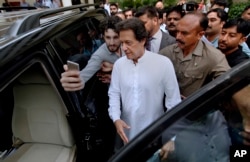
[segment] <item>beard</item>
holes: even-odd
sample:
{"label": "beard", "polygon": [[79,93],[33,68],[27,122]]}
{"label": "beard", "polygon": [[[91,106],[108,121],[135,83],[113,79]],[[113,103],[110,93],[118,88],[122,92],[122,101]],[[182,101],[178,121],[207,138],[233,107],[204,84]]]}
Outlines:
{"label": "beard", "polygon": [[224,43],[221,42],[221,44],[219,41],[218,45],[218,49],[222,51],[221,52],[225,54],[226,53],[230,52],[231,53],[230,51],[234,51],[235,48],[236,50],[238,46],[228,44]]}
{"label": "beard", "polygon": [[113,53],[118,51],[120,47],[121,46],[112,45],[108,45],[107,47],[109,51]]}

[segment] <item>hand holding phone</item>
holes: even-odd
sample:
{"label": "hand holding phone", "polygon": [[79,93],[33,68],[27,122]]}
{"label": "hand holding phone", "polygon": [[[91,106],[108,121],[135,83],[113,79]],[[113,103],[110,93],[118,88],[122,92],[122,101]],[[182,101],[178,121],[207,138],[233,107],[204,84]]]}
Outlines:
{"label": "hand holding phone", "polygon": [[80,70],[79,65],[78,63],[70,61],[67,61],[68,69],[68,70],[72,70],[79,71]]}

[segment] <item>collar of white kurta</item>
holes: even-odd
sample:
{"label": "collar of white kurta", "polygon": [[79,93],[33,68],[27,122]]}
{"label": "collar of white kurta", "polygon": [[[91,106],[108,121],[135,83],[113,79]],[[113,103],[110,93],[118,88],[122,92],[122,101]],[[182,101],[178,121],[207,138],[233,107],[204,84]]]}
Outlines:
{"label": "collar of white kurta", "polygon": [[[144,62],[145,59],[146,61],[147,56],[151,54],[157,54],[155,53],[154,53],[145,49],[145,51],[143,55],[139,58],[136,64],[139,64]],[[134,64],[134,61],[130,59],[127,58],[127,60],[128,60],[132,63]]]}

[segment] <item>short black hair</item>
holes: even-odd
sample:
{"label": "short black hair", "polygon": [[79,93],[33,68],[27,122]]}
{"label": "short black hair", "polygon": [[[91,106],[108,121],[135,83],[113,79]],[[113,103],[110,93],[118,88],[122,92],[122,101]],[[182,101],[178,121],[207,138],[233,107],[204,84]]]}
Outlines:
{"label": "short black hair", "polygon": [[111,5],[109,6],[115,6],[118,10],[118,5],[114,2],[113,2],[109,4]]}
{"label": "short black hair", "polygon": [[158,18],[161,19],[163,18],[164,10],[162,9],[157,9],[158,14]]}
{"label": "short black hair", "polygon": [[103,21],[102,20],[99,26],[100,29],[103,35],[108,29],[111,29],[115,31],[117,33],[118,33],[118,29],[117,31],[115,24],[119,23],[119,22],[123,20],[119,17],[117,16],[113,16],[105,18]]}
{"label": "short black hair", "polygon": [[238,19],[229,19],[228,22],[227,20],[223,26],[223,30],[224,29],[230,28],[236,26],[237,30],[237,33],[241,33],[242,35],[246,37],[249,33],[250,26],[250,22],[241,18],[236,18]]}
{"label": "short black hair", "polygon": [[166,18],[170,13],[175,12],[179,14],[181,15],[179,16],[183,17],[185,14],[185,9],[184,11],[181,5],[177,5],[172,7],[166,11]]}
{"label": "short black hair", "polygon": [[126,13],[124,12],[132,11],[132,13],[133,17],[136,11],[134,8],[127,8],[123,10],[124,15]]}
{"label": "short black hair", "polygon": [[134,33],[136,40],[141,41],[148,38],[148,34],[145,27],[143,22],[138,18],[130,18],[132,19],[127,19],[120,22],[116,25],[117,30],[119,31],[128,30],[132,30]]}
{"label": "short black hair", "polygon": [[242,12],[242,14],[250,8],[250,5],[247,5]]}
{"label": "short black hair", "polygon": [[215,5],[223,6],[225,9],[228,5],[227,0],[214,0],[214,2],[211,7]]}
{"label": "short black hair", "polygon": [[226,13],[223,9],[219,8],[213,8],[215,9],[211,9],[211,10],[207,12],[207,15],[213,12],[217,13],[217,16],[222,20],[220,21],[225,21],[229,18],[228,17],[227,11]]}
{"label": "short black hair", "polygon": [[145,6],[140,8],[139,8],[135,15],[135,17],[139,17],[145,15],[143,14],[147,14],[148,17],[151,18],[157,17],[158,19],[158,14],[157,9],[153,6]]}

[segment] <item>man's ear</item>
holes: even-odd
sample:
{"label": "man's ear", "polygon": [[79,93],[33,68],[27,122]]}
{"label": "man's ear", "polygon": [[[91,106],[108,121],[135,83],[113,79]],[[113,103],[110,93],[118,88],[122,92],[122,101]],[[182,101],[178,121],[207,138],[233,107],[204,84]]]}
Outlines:
{"label": "man's ear", "polygon": [[145,47],[146,43],[147,39],[145,38],[143,38],[140,42],[144,44]]}
{"label": "man's ear", "polygon": [[248,38],[244,36],[240,39],[239,44],[239,45],[246,41],[247,39]]}
{"label": "man's ear", "polygon": [[201,38],[205,33],[205,31],[200,31],[198,34],[198,39],[202,39]]}
{"label": "man's ear", "polygon": [[159,19],[157,17],[153,17],[153,21],[154,23],[158,23]]}
{"label": "man's ear", "polygon": [[220,23],[221,27],[222,30],[224,23],[225,25],[225,21],[221,21],[221,25]]}

